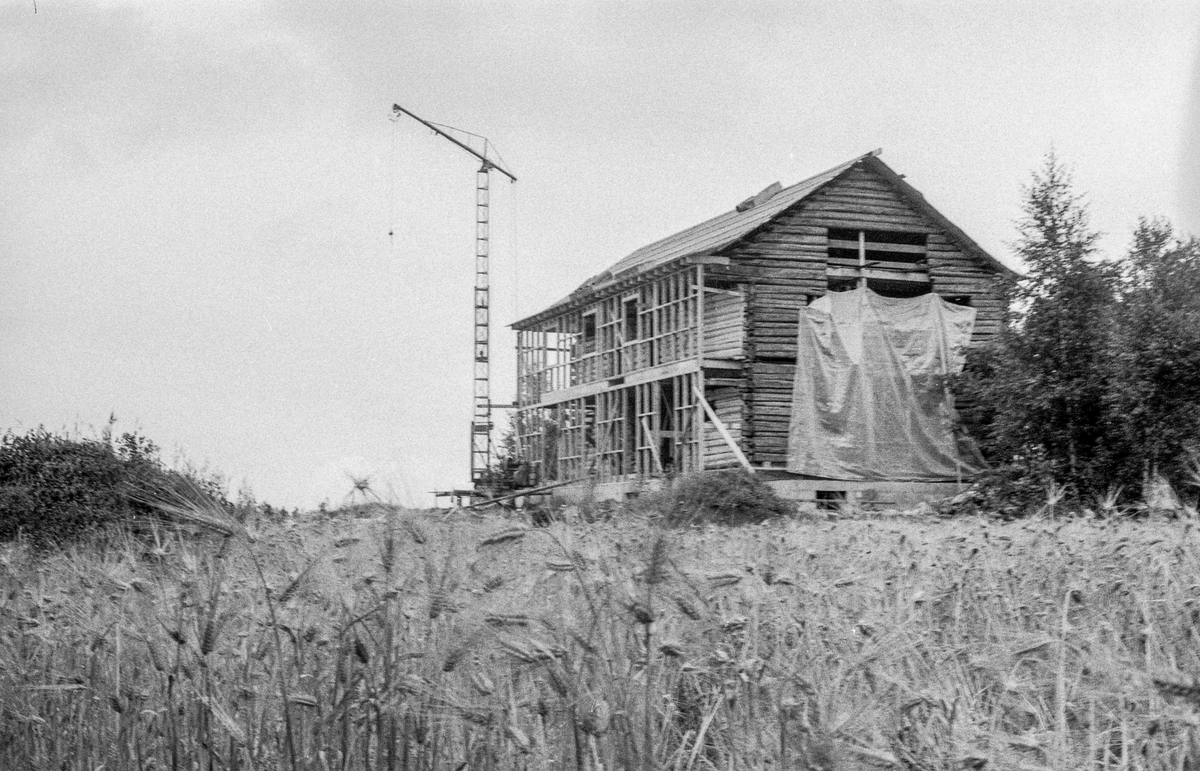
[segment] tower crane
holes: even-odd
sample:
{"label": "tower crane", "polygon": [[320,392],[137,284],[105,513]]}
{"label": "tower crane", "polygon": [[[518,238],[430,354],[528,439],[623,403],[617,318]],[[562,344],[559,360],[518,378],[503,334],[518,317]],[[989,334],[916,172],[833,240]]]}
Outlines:
{"label": "tower crane", "polygon": [[473,346],[474,374],[473,411],[471,426],[471,481],[476,490],[487,483],[488,472],[494,453],[492,430],[490,390],[490,337],[489,240],[490,173],[494,170],[503,174],[514,184],[518,179],[496,159],[489,157],[490,142],[483,136],[483,152],[478,151],[448,132],[461,130],[428,121],[394,103],[391,118],[394,122],[407,115],[481,161],[481,165],[476,174],[476,217],[474,315],[474,341]]}

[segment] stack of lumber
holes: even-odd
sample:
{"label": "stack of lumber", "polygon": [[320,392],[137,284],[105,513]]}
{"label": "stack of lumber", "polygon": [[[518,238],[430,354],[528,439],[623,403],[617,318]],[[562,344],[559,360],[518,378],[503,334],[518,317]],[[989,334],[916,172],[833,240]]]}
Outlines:
{"label": "stack of lumber", "polygon": [[752,461],[756,463],[768,462],[778,464],[787,463],[788,431],[791,418],[795,367],[794,362],[756,361],[749,365],[750,392],[747,397],[749,414],[753,423],[753,434],[751,442],[753,452]]}

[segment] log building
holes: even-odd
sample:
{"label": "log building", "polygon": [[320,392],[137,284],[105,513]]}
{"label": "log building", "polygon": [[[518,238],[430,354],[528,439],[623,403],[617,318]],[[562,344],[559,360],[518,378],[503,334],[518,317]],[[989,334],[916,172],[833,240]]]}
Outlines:
{"label": "log building", "polygon": [[863,286],[888,297],[911,297],[933,292],[949,302],[976,309],[972,345],[997,335],[1005,309],[999,279],[1010,271],[935,209],[899,175],[879,159],[877,151],[856,158],[789,187],[773,184],[728,212],[635,251],[549,307],[514,324],[518,340],[518,387],[515,426],[520,458],[533,468],[539,485],[578,479],[618,493],[655,474],[750,466],[772,478],[791,481],[793,493],[802,498],[866,489],[841,480],[798,479],[787,473],[788,433],[797,355],[797,321],[800,309],[824,294]]}

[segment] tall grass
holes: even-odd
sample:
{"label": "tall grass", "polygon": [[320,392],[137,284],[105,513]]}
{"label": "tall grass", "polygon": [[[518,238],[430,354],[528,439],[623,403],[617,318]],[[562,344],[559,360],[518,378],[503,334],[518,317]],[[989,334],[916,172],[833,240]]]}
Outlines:
{"label": "tall grass", "polygon": [[1177,768],[1200,761],[1195,746],[1200,590],[1196,533],[1188,522],[1133,523],[1100,520],[956,521],[847,520],[662,531],[632,516],[592,526],[527,529],[497,518],[393,512],[372,520],[317,520],[197,539],[162,533],[153,549],[142,539],[102,551],[79,548],[47,557],[14,545],[0,553],[0,768],[61,769],[745,769]]}

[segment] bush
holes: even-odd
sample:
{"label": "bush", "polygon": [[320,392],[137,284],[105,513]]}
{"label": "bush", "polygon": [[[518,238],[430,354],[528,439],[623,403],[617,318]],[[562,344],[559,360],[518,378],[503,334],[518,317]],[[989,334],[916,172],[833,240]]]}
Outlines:
{"label": "bush", "polygon": [[64,543],[111,525],[126,525],[142,517],[156,516],[155,507],[146,499],[150,496],[198,491],[203,497],[223,501],[219,480],[194,478],[165,468],[158,457],[158,448],[146,438],[126,432],[115,445],[106,440],[65,438],[40,428],[21,436],[8,431],[0,440],[0,541],[24,536],[37,544]]}
{"label": "bush", "polygon": [[792,515],[795,511],[794,505],[780,497],[761,477],[741,469],[733,469],[693,474],[680,477],[671,488],[651,499],[661,507],[657,515],[669,526],[681,526],[700,523],[710,523],[731,526],[759,523],[770,519]]}

